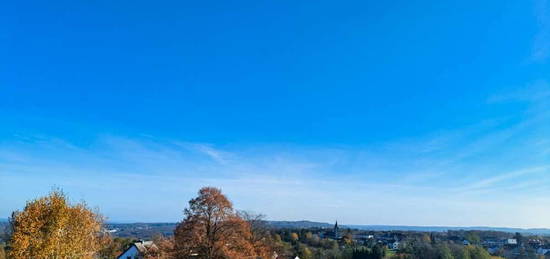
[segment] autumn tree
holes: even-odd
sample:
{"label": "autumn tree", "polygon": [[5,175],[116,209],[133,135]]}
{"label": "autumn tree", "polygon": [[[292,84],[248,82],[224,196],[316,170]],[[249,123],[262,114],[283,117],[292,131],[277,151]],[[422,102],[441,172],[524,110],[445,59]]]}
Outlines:
{"label": "autumn tree", "polygon": [[6,259],[6,256],[4,246],[3,244],[0,244],[0,259]]}
{"label": "autumn tree", "polygon": [[347,246],[351,246],[353,243],[353,236],[352,234],[348,232],[349,233],[347,233],[342,237],[343,243]]}
{"label": "autumn tree", "polygon": [[306,246],[304,245],[300,245],[298,249],[299,258],[308,259],[309,259],[313,258],[313,254],[310,249]]}
{"label": "autumn tree", "polygon": [[144,259],[170,259],[174,258],[174,241],[173,237],[167,237],[160,235],[155,235],[153,238],[153,242],[156,246],[158,248],[154,250],[144,256]]}
{"label": "autumn tree", "polygon": [[257,254],[255,252],[254,245],[250,242],[252,233],[249,223],[242,219],[234,210],[231,202],[222,194],[220,189],[209,187],[205,187],[199,190],[197,197],[189,201],[189,207],[184,210],[185,217],[183,221],[179,223],[175,230],[175,253],[177,258],[217,259],[238,258],[256,258]]}
{"label": "autumn tree", "polygon": [[101,245],[101,249],[97,252],[98,258],[107,259],[115,258],[119,255],[131,245],[135,240],[131,238],[125,238],[117,237],[113,238],[108,235],[102,235],[99,241],[100,241]]}
{"label": "autumn tree", "polygon": [[290,238],[292,242],[298,242],[299,238],[299,235],[297,233],[293,232],[291,233],[290,234]]}
{"label": "autumn tree", "polygon": [[237,214],[247,222],[250,227],[251,234],[249,241],[252,245],[256,255],[263,258],[269,258],[273,255],[274,247],[274,242],[271,234],[269,230],[265,219],[265,215],[245,211],[241,211]]}
{"label": "autumn tree", "polygon": [[100,258],[114,258],[119,254],[121,250],[120,250],[118,245],[110,236],[106,236],[104,240],[102,240],[102,244],[100,249],[97,253],[97,257]]}
{"label": "autumn tree", "polygon": [[17,211],[13,213],[10,222],[12,233],[9,243],[10,247],[9,258],[16,259],[22,259],[35,258],[50,259],[94,258],[102,243],[101,236],[102,217],[88,208],[85,203],[71,204],[65,194],[59,190],[54,190],[47,196],[28,202],[23,211]]}
{"label": "autumn tree", "polygon": [[431,238],[428,234],[424,233],[421,238],[421,241],[425,243],[432,243],[432,239]]}

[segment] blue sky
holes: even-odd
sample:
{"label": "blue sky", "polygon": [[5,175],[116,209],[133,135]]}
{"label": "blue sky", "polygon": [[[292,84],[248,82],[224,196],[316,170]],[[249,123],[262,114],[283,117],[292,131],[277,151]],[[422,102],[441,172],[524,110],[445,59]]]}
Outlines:
{"label": "blue sky", "polygon": [[500,1],[239,1],[53,1],[3,2],[0,13],[0,118],[0,217],[8,217],[12,211],[24,207],[25,201],[47,193],[54,186],[63,188],[75,201],[84,200],[114,221],[177,221],[188,201],[202,185],[220,186],[239,209],[264,213],[271,219],[333,221],[354,224],[550,227],[550,62],[550,3],[546,0]]}

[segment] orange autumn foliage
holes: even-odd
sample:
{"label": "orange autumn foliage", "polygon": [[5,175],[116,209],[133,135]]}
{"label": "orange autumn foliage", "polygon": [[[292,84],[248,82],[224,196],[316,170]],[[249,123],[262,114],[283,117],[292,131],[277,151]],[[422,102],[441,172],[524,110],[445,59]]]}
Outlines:
{"label": "orange autumn foliage", "polygon": [[209,259],[246,258],[257,258],[262,255],[257,254],[258,249],[252,241],[252,233],[250,224],[239,216],[234,210],[230,201],[223,195],[219,189],[210,187],[205,187],[199,190],[198,197],[189,201],[189,208],[185,209],[185,219],[176,227],[175,234],[175,252],[177,258],[186,259],[186,258]]}
{"label": "orange autumn foliage", "polygon": [[47,196],[28,202],[23,211],[17,211],[12,214],[11,225],[13,232],[9,244],[11,248],[9,252],[9,258],[18,259],[38,258],[49,259],[60,259],[79,258],[83,259],[94,258],[103,241],[100,235],[102,220],[101,216],[93,212],[83,203],[71,205],[63,192],[57,190],[52,192]]}

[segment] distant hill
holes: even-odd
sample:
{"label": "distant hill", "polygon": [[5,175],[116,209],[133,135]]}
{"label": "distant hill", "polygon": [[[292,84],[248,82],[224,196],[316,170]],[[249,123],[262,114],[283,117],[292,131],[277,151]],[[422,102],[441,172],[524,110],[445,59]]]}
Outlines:
{"label": "distant hill", "polygon": [[380,225],[347,225],[343,227],[363,230],[384,231],[407,231],[430,232],[444,232],[450,230],[464,230],[495,231],[513,233],[519,232],[519,233],[539,235],[550,235],[550,229],[541,228],[531,229],[516,228],[494,227],[459,227],[437,226],[402,226]]}
{"label": "distant hill", "polygon": [[[513,233],[519,232],[523,234],[546,235],[550,235],[550,229],[542,228],[534,228],[530,229],[516,228],[494,227],[486,227],[482,226],[472,227],[460,227],[438,226],[407,226],[385,225],[341,225],[342,228],[347,228],[363,230],[382,231],[407,231],[430,232],[444,232],[450,230],[465,230],[494,231]],[[302,220],[304,221],[269,221],[268,223],[271,227],[278,228],[332,228],[334,224],[329,223],[308,221]]]}
{"label": "distant hill", "polygon": [[107,223],[105,226],[110,233],[117,237],[135,237],[145,239],[151,239],[155,235],[160,233],[161,234],[168,236],[172,235],[174,230],[176,226],[176,223]]}
{"label": "distant hill", "polygon": [[[519,232],[523,234],[550,235],[550,229],[533,229],[511,228],[489,227],[458,227],[436,226],[402,226],[380,225],[341,225],[341,228],[347,228],[363,230],[382,231],[406,231],[429,232],[444,232],[450,230],[468,230],[495,231],[511,233]],[[150,239],[156,234],[161,233],[165,235],[172,235],[177,223],[107,223],[106,227],[114,236],[121,237],[133,237],[146,239]],[[303,220],[301,221],[267,221],[268,226],[272,228],[286,228],[305,229],[318,228],[331,229],[334,225],[333,223],[317,222]],[[5,226],[8,222],[0,223],[0,227],[3,223]]]}
{"label": "distant hill", "polygon": [[270,227],[277,228],[329,228],[333,227],[333,224],[319,222],[315,222],[303,220],[301,221],[269,221],[267,222]]}
{"label": "distant hill", "polygon": [[[156,234],[161,233],[168,236],[172,235],[177,223],[117,223],[111,222],[106,224],[106,228],[116,237],[134,237],[146,239],[149,239]],[[306,229],[315,228],[330,228],[334,225],[327,223],[315,222],[303,220],[305,221],[267,221],[268,226],[272,228],[302,228]]]}

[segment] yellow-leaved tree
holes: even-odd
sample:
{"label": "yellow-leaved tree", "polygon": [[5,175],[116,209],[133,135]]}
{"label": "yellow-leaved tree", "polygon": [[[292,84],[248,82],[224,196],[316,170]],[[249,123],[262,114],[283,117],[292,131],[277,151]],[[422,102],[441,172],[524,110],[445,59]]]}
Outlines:
{"label": "yellow-leaved tree", "polygon": [[5,251],[4,246],[5,245],[0,244],[0,259],[6,259]]}
{"label": "yellow-leaved tree", "polygon": [[12,235],[9,241],[10,248],[9,253],[9,258],[18,259],[38,258],[45,259],[68,259],[79,258],[86,259],[93,258],[101,247],[102,241],[101,231],[103,219],[101,215],[88,208],[85,203],[71,204],[65,194],[59,190],[54,190],[47,196],[28,202],[23,211],[14,212],[11,219]]}

